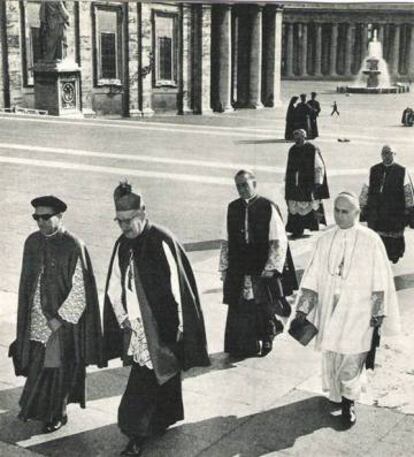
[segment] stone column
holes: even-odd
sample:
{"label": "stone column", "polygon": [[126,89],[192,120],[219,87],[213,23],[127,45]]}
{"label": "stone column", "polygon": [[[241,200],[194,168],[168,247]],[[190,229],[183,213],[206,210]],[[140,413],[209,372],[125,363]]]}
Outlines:
{"label": "stone column", "polygon": [[251,34],[250,51],[249,74],[249,107],[257,109],[263,107],[261,100],[262,70],[262,6],[251,6]]}
{"label": "stone column", "polygon": [[267,31],[265,53],[264,58],[266,62],[266,71],[264,77],[265,86],[263,92],[263,102],[266,107],[275,107],[281,105],[280,93],[281,91],[281,67],[282,45],[282,40],[283,12],[282,8],[271,6],[267,8],[269,12],[267,18]]}
{"label": "stone column", "polygon": [[352,75],[352,70],[353,48],[353,34],[354,28],[353,24],[347,24],[346,34],[345,55],[345,67],[344,76],[348,77]]}
{"label": "stone column", "polygon": [[231,6],[227,5],[220,5],[219,10],[219,25],[218,29],[219,49],[219,76],[218,89],[219,93],[218,102],[219,106],[215,107],[221,112],[229,112],[233,111],[231,103],[231,75],[232,77],[231,67]]}
{"label": "stone column", "polygon": [[6,57],[7,53],[6,38],[6,24],[5,3],[0,1],[0,108],[3,108],[9,105],[8,87],[6,85],[6,74],[8,74],[7,68]]}
{"label": "stone column", "polygon": [[414,25],[411,25],[410,30],[410,37],[408,55],[408,75],[411,80],[414,80]]}
{"label": "stone column", "polygon": [[399,72],[399,59],[400,37],[400,26],[399,24],[395,24],[394,29],[394,33],[391,51],[390,67],[390,71],[391,75],[396,76],[398,76]]}
{"label": "stone column", "polygon": [[128,21],[128,33],[127,50],[128,62],[125,64],[128,65],[128,72],[129,76],[128,81],[124,81],[124,91],[127,84],[128,86],[128,105],[127,110],[129,116],[133,117],[142,115],[139,106],[139,68],[138,64],[139,60],[138,19],[138,10],[137,3],[133,2],[128,2],[128,15],[127,13]]}
{"label": "stone column", "polygon": [[6,40],[6,51],[5,60],[7,60],[8,80],[8,93],[10,106],[22,105],[22,83],[22,61],[20,43],[21,32],[20,9],[19,3],[12,1],[5,1],[5,14],[6,28],[4,36]]}
{"label": "stone column", "polygon": [[379,24],[378,27],[378,39],[382,44],[383,52],[384,54],[384,26],[383,24]]}
{"label": "stone column", "polygon": [[330,47],[330,53],[329,74],[331,76],[336,76],[337,74],[336,66],[337,64],[337,56],[338,34],[338,25],[339,24],[336,23],[332,24],[331,36]]}
{"label": "stone column", "polygon": [[367,24],[361,24],[361,41],[360,46],[361,44],[360,60],[360,64],[362,64],[362,61],[367,57],[368,45],[368,28]]}
{"label": "stone column", "polygon": [[4,2],[1,2],[0,5],[0,108],[4,108],[6,105],[5,88],[4,86],[5,78],[4,57],[6,56],[5,52],[5,34],[4,32],[6,28],[6,20],[4,12],[5,11],[4,6]]}
{"label": "stone column", "polygon": [[180,86],[181,90],[181,108],[179,114],[188,114],[193,112],[192,105],[192,69],[193,65],[192,58],[192,49],[193,45],[192,34],[192,6],[188,4],[183,4],[181,12],[182,16],[181,27],[182,27],[181,44],[181,82]]}
{"label": "stone column", "polygon": [[292,77],[293,75],[293,54],[294,50],[293,41],[293,29],[294,25],[291,23],[286,23],[287,31],[287,37],[286,58],[286,76],[288,77]]}
{"label": "stone column", "polygon": [[389,66],[390,62],[391,55],[390,30],[390,24],[383,24],[382,29],[382,41],[383,47],[382,45],[383,53],[383,57],[386,61]]}
{"label": "stone column", "polygon": [[201,88],[200,111],[201,114],[207,114],[212,113],[211,104],[211,5],[203,4],[201,7],[200,30],[200,62],[201,66],[200,77]]}
{"label": "stone column", "polygon": [[[140,84],[140,108],[142,116],[151,116],[155,113],[152,108],[152,80],[154,68],[154,64],[152,46],[153,25],[152,22],[152,8],[150,3],[139,3],[140,13],[140,35],[141,39],[140,44],[140,60],[139,64]],[[144,68],[150,68],[150,72],[143,72]]]}
{"label": "stone column", "polygon": [[307,71],[308,37],[308,25],[305,23],[301,24],[300,25],[301,34],[300,47],[300,70],[299,72],[300,76],[307,76]]}
{"label": "stone column", "polygon": [[322,76],[322,24],[316,22],[315,27],[316,36],[315,45],[315,70],[314,74],[317,78]]}
{"label": "stone column", "polygon": [[93,109],[93,89],[94,85],[93,50],[95,46],[93,42],[92,23],[92,5],[88,2],[79,2],[79,40],[80,48],[79,50],[81,73],[82,114],[86,117],[92,117],[96,114]]}
{"label": "stone column", "polygon": [[239,21],[239,17],[233,11],[232,20],[232,75],[231,98],[233,106],[238,104],[238,60],[239,46],[238,46],[240,26]]}

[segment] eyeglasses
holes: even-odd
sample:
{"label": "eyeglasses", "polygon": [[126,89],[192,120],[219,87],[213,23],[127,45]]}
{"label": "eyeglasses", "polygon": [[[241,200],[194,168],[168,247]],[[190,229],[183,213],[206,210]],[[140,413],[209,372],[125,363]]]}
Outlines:
{"label": "eyeglasses", "polygon": [[119,219],[118,217],[114,218],[114,221],[121,225],[121,224],[125,224],[127,225],[131,224],[131,223],[135,218],[139,216],[139,214],[136,214],[130,218],[124,219]]}
{"label": "eyeglasses", "polygon": [[58,213],[54,213],[52,214],[42,214],[44,215],[37,214],[33,214],[32,216],[35,221],[37,221],[41,220],[41,219],[45,221],[49,220],[49,219],[57,214]]}

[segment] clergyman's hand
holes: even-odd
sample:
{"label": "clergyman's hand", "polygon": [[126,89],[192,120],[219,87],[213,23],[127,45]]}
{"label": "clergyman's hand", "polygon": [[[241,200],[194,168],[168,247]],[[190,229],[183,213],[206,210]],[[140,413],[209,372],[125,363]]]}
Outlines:
{"label": "clergyman's hand", "polygon": [[47,323],[50,329],[53,333],[57,331],[62,325],[62,323],[56,318],[51,318]]}
{"label": "clergyman's hand", "polygon": [[222,271],[220,277],[221,281],[224,282],[226,277],[226,271]]}

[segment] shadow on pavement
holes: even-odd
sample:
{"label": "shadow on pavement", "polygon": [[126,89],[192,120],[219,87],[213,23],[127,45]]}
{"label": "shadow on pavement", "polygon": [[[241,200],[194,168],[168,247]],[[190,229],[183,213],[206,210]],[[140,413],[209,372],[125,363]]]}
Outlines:
{"label": "shadow on pavement", "polygon": [[228,369],[233,368],[237,368],[237,365],[234,365],[226,353],[222,352],[219,353],[209,354],[209,358],[211,363],[211,365],[207,367],[202,367],[194,368],[186,372],[183,372],[182,379],[188,379],[203,375],[213,371],[219,371]]}
{"label": "shadow on pavement", "polygon": [[[239,418],[233,415],[229,416],[219,416],[197,422],[177,426],[168,431],[165,435],[148,443],[142,457],[157,456],[196,456],[202,451],[202,456],[229,457],[236,455],[240,457],[259,457],[268,453],[288,449],[294,446],[297,439],[305,435],[309,435],[322,428],[328,428],[338,431],[344,430],[339,417],[331,416],[330,411],[331,407],[328,401],[323,397],[313,397],[263,412]],[[58,455],[60,450],[65,449],[65,457],[71,457],[85,455],[98,455],[102,457],[116,455],[126,443],[126,437],[122,437],[115,424],[30,447],[35,451],[45,455]],[[212,430],[222,430],[222,439],[212,443],[208,442]]]}
{"label": "shadow on pavement", "polygon": [[[19,401],[23,387],[16,387],[10,389],[0,390],[0,402],[1,408],[4,412],[0,414],[0,441],[14,443],[28,439],[33,436],[41,433],[42,424],[38,421],[33,421],[23,422],[17,418],[19,411]],[[130,370],[129,366],[116,368],[101,370],[87,374],[87,407],[89,402],[122,395],[125,389]],[[183,372],[182,379],[187,379],[192,378],[206,374],[212,371],[217,371],[237,367],[233,363],[229,362],[226,353],[220,353],[210,354],[211,365],[207,367],[194,368],[186,372]]]}

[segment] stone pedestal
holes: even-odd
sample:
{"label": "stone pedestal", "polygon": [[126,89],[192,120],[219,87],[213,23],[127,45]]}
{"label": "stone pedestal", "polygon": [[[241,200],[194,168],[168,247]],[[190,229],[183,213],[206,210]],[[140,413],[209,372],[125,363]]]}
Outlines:
{"label": "stone pedestal", "polygon": [[80,68],[75,62],[71,61],[56,62],[52,61],[40,61],[34,65],[34,78],[35,108],[41,110],[47,110],[49,115],[62,116],[82,116],[80,97]]}

